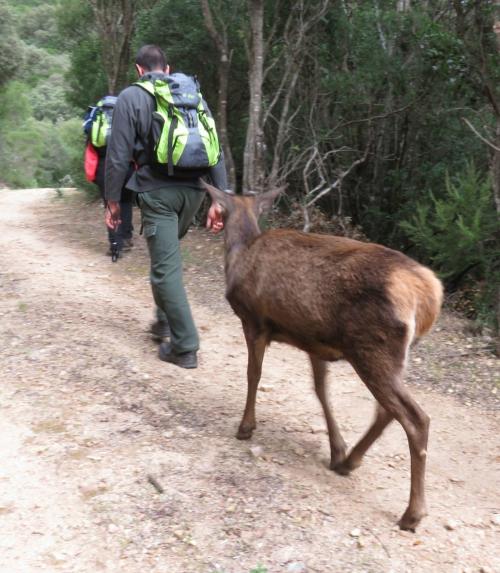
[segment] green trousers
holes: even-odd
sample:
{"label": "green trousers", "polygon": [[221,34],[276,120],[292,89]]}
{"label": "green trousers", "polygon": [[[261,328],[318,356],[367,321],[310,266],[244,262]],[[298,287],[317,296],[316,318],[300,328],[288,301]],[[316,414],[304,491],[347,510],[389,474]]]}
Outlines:
{"label": "green trousers", "polygon": [[157,313],[160,320],[167,319],[171,330],[171,343],[175,352],[182,353],[199,349],[199,339],[187,298],[183,282],[180,240],[186,233],[204,198],[204,192],[185,186],[172,186],[138,194],[138,202],[141,209],[144,234],[146,238],[151,261],[150,278],[153,296],[157,307]]}

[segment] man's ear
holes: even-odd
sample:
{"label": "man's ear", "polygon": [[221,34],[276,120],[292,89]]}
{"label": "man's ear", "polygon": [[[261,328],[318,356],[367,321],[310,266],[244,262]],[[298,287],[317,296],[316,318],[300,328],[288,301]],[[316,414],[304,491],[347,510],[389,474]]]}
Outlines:
{"label": "man's ear", "polygon": [[285,187],[280,187],[267,192],[256,196],[256,200],[255,202],[257,215],[259,216],[266,212],[270,211],[275,200],[281,193],[285,191]]}
{"label": "man's ear", "polygon": [[145,74],[145,72],[143,68],[137,64],[135,64],[135,66],[138,76],[141,77]]}
{"label": "man's ear", "polygon": [[234,201],[233,197],[233,193],[227,191],[223,191],[207,183],[201,178],[199,181],[211,197],[212,201],[217,202],[222,208],[226,212],[230,211]]}

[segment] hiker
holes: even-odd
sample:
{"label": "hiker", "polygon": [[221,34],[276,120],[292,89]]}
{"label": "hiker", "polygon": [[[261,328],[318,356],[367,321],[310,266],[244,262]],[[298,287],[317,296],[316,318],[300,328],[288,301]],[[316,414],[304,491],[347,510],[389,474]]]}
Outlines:
{"label": "hiker", "polygon": [[[105,96],[94,106],[89,107],[83,123],[83,128],[87,138],[87,146],[85,154],[85,171],[87,180],[95,183],[99,190],[101,198],[105,207],[104,186],[105,164],[107,149],[107,145],[111,131],[112,119],[114,108],[117,98],[113,96]],[[123,188],[120,202],[121,222],[116,230],[107,227],[109,246],[107,253],[115,261],[120,257],[122,252],[129,251],[133,246],[133,226],[132,221],[133,213],[134,193]],[[133,164],[129,164],[129,175],[132,175]]]}
{"label": "hiker", "polygon": [[[145,45],[138,51],[134,65],[140,80],[120,93],[114,110],[113,127],[108,146],[105,177],[106,223],[112,230],[120,224],[120,201],[123,187],[136,193],[151,262],[150,277],[153,296],[157,307],[157,320],[151,326],[151,333],[157,337],[170,337],[170,342],[161,342],[159,349],[159,359],[186,368],[196,368],[199,339],[185,291],[182,275],[182,263],[179,240],[185,235],[205,196],[199,181],[200,175],[208,175],[214,185],[221,189],[227,188],[224,158],[220,149],[213,119],[194,79],[181,73],[171,74],[164,52],[156,45]],[[217,203],[212,203],[207,215],[207,227],[216,232],[223,228],[221,209]],[[128,166],[131,160],[136,161],[137,169],[128,180]]]}

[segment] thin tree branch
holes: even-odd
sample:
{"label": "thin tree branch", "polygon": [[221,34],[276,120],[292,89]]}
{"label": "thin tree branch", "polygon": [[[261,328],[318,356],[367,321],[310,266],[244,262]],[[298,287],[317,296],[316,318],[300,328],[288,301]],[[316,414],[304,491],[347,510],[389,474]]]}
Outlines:
{"label": "thin tree branch", "polygon": [[498,152],[500,152],[500,149],[487,139],[479,133],[475,127],[473,126],[469,120],[463,117],[462,116],[462,121],[469,127],[478,138],[489,146],[493,149]]}

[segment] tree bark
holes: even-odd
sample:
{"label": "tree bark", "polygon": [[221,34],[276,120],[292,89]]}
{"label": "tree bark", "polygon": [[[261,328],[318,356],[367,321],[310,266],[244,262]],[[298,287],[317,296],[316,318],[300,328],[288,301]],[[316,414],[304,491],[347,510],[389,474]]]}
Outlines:
{"label": "tree bark", "polygon": [[250,19],[249,58],[249,89],[250,93],[249,118],[244,152],[243,179],[243,192],[253,191],[258,192],[262,191],[265,175],[264,171],[263,158],[264,145],[262,123],[262,102],[263,80],[264,48],[263,23],[264,17],[264,0],[248,0],[248,7]]}
{"label": "tree bark", "polygon": [[228,179],[229,188],[236,191],[236,174],[235,165],[229,140],[227,114],[229,76],[231,63],[231,56],[228,48],[227,31],[225,27],[220,33],[215,26],[210,5],[209,0],[201,0],[201,4],[205,26],[216,47],[219,54],[218,77],[218,107],[217,105],[218,132],[224,153]]}
{"label": "tree bark", "polygon": [[88,0],[93,10],[97,28],[102,47],[102,56],[103,64],[108,81],[108,94],[116,95],[128,84],[127,77],[130,64],[130,46],[135,23],[137,4],[134,0]]}
{"label": "tree bark", "polygon": [[[496,122],[496,132],[495,147],[492,164],[492,171],[494,196],[497,214],[500,221],[500,151],[498,151],[500,148],[500,114],[497,105]],[[496,43],[498,53],[500,57],[500,0],[495,0],[494,24],[493,29],[496,36]]]}
{"label": "tree bark", "polygon": [[[283,46],[282,53],[276,56],[275,60],[280,60],[283,69],[281,81],[276,93],[266,107],[262,123],[265,132],[269,120],[272,116],[277,125],[272,127],[275,134],[273,144],[273,158],[270,172],[266,181],[267,186],[271,188],[283,185],[283,172],[286,167],[285,148],[297,110],[292,110],[293,98],[296,94],[296,86],[303,69],[303,64],[307,59],[307,55],[310,48],[312,32],[329,8],[330,0],[323,0],[319,2],[311,3],[306,0],[296,0],[294,8],[290,13],[283,32],[281,42]],[[270,61],[267,66],[265,76],[269,69],[276,66],[276,61]],[[309,89],[313,100],[312,92],[318,87],[312,83]],[[280,111],[275,114],[275,108]]]}
{"label": "tree bark", "polygon": [[[492,182],[498,222],[500,223],[500,135],[500,113],[497,111],[500,106],[496,106],[496,131],[495,146],[496,148],[493,152],[491,171],[492,173]],[[493,28],[496,38],[497,51],[500,57],[500,0],[495,0],[494,24]],[[500,356],[500,283],[496,291],[496,319],[497,323],[496,352],[497,356]]]}

